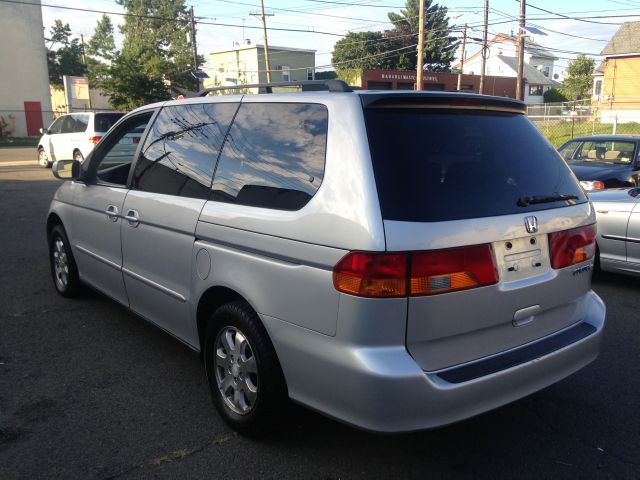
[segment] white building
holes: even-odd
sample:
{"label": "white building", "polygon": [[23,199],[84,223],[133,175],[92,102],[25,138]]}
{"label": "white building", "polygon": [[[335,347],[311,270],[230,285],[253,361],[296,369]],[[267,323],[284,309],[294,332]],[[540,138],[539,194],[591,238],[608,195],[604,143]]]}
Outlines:
{"label": "white building", "polygon": [[[262,83],[266,83],[266,65],[263,45],[257,44],[253,45],[242,45],[230,50],[214,52],[209,55],[209,67],[204,69],[209,78],[204,80],[204,87],[210,87]],[[315,76],[315,50],[310,50],[286,47],[269,46],[268,50],[272,82],[285,82],[298,80],[313,80]]]}
{"label": "white building", "polygon": [[[544,103],[544,92],[561,84],[554,80],[554,63],[557,58],[548,51],[526,37],[525,43],[523,77],[524,75],[524,102],[530,104]],[[515,37],[504,34],[498,34],[488,42],[488,55],[486,60],[485,75],[517,77],[517,46]],[[463,73],[481,75],[481,64],[482,58],[479,51],[464,61]],[[453,68],[461,68],[459,64]]]}
{"label": "white building", "polygon": [[0,30],[3,40],[0,50],[0,122],[3,133],[18,137],[39,135],[39,129],[43,126],[48,126],[52,119],[48,72],[41,7],[39,0],[22,0],[21,4],[0,2]]}

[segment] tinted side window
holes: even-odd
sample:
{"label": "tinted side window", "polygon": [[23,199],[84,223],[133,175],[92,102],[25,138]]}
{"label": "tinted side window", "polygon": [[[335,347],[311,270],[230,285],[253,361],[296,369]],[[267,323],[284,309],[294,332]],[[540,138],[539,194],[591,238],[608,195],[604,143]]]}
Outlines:
{"label": "tinted side window", "polygon": [[117,113],[99,113],[95,115],[94,122],[94,130],[97,132],[106,132],[125,114]]}
{"label": "tinted side window", "polygon": [[266,103],[242,104],[228,135],[216,172],[212,188],[212,200],[283,210],[298,210],[308,203],[321,184],[324,172],[328,119],[327,109],[324,105],[295,103],[288,104]]}
{"label": "tinted side window", "polygon": [[65,117],[59,117],[53,122],[49,128],[49,134],[57,134],[61,133],[61,130],[62,124],[65,119]]}
{"label": "tinted side window", "polygon": [[72,115],[67,115],[63,117],[61,117],[62,119],[61,129],[60,133],[64,134],[67,133],[74,133],[75,131],[75,121]]}
{"label": "tinted side window", "polygon": [[226,132],[238,107],[238,103],[216,103],[173,106],[164,108],[158,115],[146,140],[134,171],[133,188],[149,192],[205,199],[209,197],[214,167]]}
{"label": "tinted side window", "polygon": [[73,118],[75,123],[74,126],[74,133],[81,133],[86,131],[88,126],[89,120],[89,115],[81,115],[77,114],[79,115],[72,115],[72,119]]}

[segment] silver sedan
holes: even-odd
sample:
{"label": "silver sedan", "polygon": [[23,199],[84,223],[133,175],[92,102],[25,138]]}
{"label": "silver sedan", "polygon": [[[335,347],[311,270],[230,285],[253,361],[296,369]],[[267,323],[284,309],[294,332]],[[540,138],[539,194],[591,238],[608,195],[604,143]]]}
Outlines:
{"label": "silver sedan", "polygon": [[590,192],[590,198],[595,208],[597,219],[597,261],[602,270],[636,275],[640,275],[640,187],[612,189],[596,192]]}

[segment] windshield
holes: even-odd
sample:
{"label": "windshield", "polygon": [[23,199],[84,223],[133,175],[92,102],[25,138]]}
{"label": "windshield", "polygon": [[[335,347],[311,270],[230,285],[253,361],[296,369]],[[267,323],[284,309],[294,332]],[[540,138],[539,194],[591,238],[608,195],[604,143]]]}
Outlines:
{"label": "windshield", "polygon": [[494,216],[549,209],[588,201],[570,171],[554,149],[523,114],[450,109],[387,108],[365,108],[365,117],[374,171],[383,217],[388,220],[430,222]]}
{"label": "windshield", "polygon": [[627,141],[608,141],[600,140],[598,141],[576,141],[570,142],[560,148],[560,152],[563,158],[569,163],[583,163],[588,162],[600,164],[621,165],[630,165],[634,157],[635,143]]}

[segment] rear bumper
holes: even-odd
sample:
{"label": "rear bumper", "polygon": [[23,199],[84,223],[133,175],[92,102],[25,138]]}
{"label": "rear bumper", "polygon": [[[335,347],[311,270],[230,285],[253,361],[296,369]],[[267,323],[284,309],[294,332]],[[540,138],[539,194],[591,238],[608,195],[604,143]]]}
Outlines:
{"label": "rear bumper", "polygon": [[[403,346],[368,347],[341,342],[339,338],[314,334],[269,317],[263,318],[272,337],[287,379],[291,398],[316,410],[342,421],[364,429],[382,432],[401,432],[433,428],[462,420],[509,403],[546,387],[579,370],[594,360],[599,352],[605,317],[605,305],[595,293],[591,291],[585,297],[587,316],[569,328],[582,327],[583,335],[574,336],[569,344],[556,341],[560,347],[552,351],[547,348],[539,350],[540,356],[530,355],[520,363],[510,362],[506,368],[486,374],[486,370],[473,379],[448,377],[444,372],[423,372]],[[553,344],[553,338],[570,329],[566,329],[534,342]]]}

